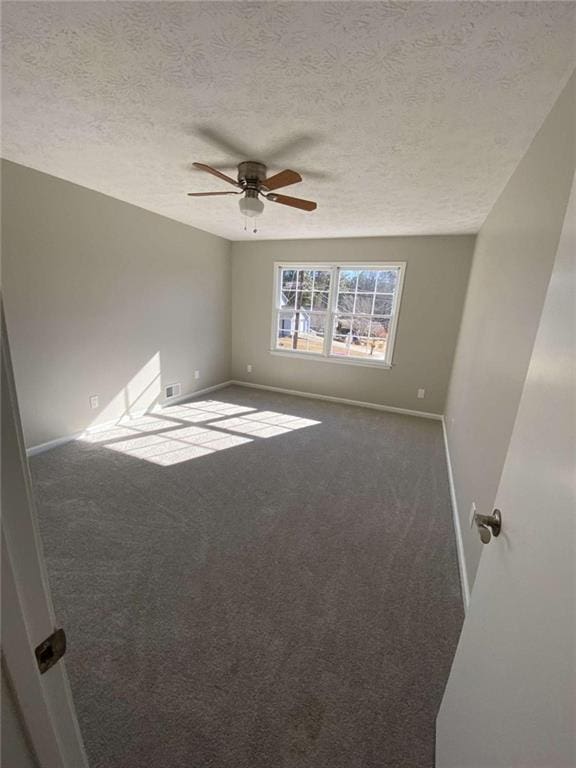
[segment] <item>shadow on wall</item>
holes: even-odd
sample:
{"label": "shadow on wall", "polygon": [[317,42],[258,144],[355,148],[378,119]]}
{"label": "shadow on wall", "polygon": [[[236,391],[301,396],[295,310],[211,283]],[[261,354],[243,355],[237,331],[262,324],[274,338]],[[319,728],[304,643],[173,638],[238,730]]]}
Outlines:
{"label": "shadow on wall", "polygon": [[[303,428],[320,424],[318,421],[270,411],[259,411],[254,408],[213,400],[206,400],[164,408],[154,403],[150,413],[136,418],[125,415],[114,424],[92,428],[79,438],[83,442],[99,444],[108,449],[162,466],[169,466],[262,439],[278,436]],[[143,391],[149,398],[153,392],[153,386],[148,385]]]}
{"label": "shadow on wall", "polygon": [[161,368],[160,353],[156,352],[150,359],[115,396],[111,399],[90,424],[88,429],[115,421],[140,415],[158,405],[162,398],[163,384],[161,376]]}

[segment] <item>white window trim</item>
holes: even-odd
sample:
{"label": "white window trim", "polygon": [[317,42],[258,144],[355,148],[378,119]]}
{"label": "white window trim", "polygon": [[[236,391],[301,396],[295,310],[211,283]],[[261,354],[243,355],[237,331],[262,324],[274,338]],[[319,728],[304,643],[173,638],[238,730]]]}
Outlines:
{"label": "white window trim", "polygon": [[[301,359],[311,361],[389,369],[394,365],[393,358],[405,276],[406,262],[314,262],[284,261],[274,263],[272,306],[272,317],[270,353],[280,357]],[[339,271],[343,269],[357,270],[364,269],[385,269],[392,268],[400,270],[391,313],[385,360],[373,360],[345,357],[330,354],[333,329],[333,319],[336,312],[337,287]],[[277,348],[277,315],[280,310],[281,269],[312,269],[332,272],[328,302],[326,313],[328,317],[327,331],[324,341],[324,353],[319,353],[289,350]]]}

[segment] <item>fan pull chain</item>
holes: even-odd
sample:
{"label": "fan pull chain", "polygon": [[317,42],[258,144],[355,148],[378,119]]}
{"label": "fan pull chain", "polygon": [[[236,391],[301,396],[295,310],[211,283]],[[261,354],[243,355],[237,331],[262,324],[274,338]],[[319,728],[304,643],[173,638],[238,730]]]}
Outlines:
{"label": "fan pull chain", "polygon": [[[245,232],[248,231],[248,217],[246,216],[244,216],[244,230]],[[258,232],[258,230],[255,226],[254,229],[252,231],[253,234],[257,234]]]}

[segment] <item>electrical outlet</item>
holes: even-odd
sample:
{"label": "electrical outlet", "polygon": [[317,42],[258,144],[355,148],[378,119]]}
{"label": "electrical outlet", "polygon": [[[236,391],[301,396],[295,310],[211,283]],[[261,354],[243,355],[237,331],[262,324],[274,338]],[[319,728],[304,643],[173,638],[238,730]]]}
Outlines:
{"label": "electrical outlet", "polygon": [[423,388],[419,388],[417,392],[417,398],[420,399],[424,399],[425,395],[425,389]]}
{"label": "electrical outlet", "polygon": [[469,522],[470,528],[472,528],[474,524],[474,519],[476,512],[476,506],[475,502],[472,502],[470,512]]}
{"label": "electrical outlet", "polygon": [[248,373],[252,373],[252,364],[248,364],[246,367]]}
{"label": "electrical outlet", "polygon": [[94,410],[99,408],[99,396],[97,395],[93,395],[89,397],[89,401],[90,409]]}
{"label": "electrical outlet", "polygon": [[195,370],[194,373],[194,378],[195,380],[199,380],[200,378],[200,372],[199,370]]}

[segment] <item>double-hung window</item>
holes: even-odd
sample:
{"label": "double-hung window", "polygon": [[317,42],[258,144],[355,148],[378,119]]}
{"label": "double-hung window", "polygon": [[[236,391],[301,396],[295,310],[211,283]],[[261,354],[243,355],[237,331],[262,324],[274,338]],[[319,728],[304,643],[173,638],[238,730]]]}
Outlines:
{"label": "double-hung window", "polygon": [[404,273],[404,263],[353,264],[333,263],[316,264],[275,264],[272,350],[281,354],[307,356],[335,361],[387,367],[391,365]]}

